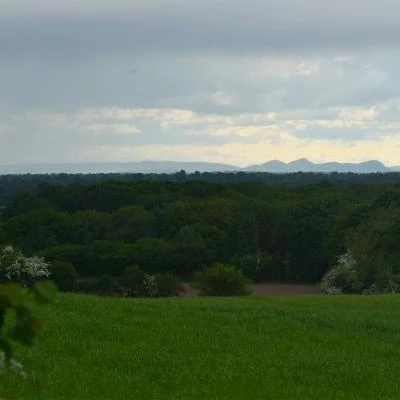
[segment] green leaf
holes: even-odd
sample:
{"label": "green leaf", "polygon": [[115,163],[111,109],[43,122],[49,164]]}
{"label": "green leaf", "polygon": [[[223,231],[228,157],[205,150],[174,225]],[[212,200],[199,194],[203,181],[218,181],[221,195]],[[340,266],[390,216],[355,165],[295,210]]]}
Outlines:
{"label": "green leaf", "polygon": [[16,309],[16,321],[14,325],[10,328],[9,333],[10,338],[15,341],[18,341],[28,346],[32,346],[36,343],[37,335],[38,331],[40,327],[40,322],[37,318],[33,316],[31,311],[25,307],[20,308]]}
{"label": "green leaf", "polygon": [[51,281],[40,281],[35,283],[32,287],[32,291],[34,292],[36,296],[36,300],[40,303],[44,304],[48,304],[54,301],[56,295],[58,291],[58,290],[55,284]]}
{"label": "green leaf", "polygon": [[2,308],[0,308],[0,333],[5,323],[6,309]]}
{"label": "green leaf", "polygon": [[7,360],[9,360],[11,359],[13,354],[11,345],[10,345],[9,341],[4,338],[0,338],[0,348],[4,353],[5,356]]}
{"label": "green leaf", "polygon": [[4,308],[17,307],[21,306],[24,302],[24,298],[25,290],[24,288],[17,284],[9,283],[11,284],[6,284],[0,285],[0,308]]}

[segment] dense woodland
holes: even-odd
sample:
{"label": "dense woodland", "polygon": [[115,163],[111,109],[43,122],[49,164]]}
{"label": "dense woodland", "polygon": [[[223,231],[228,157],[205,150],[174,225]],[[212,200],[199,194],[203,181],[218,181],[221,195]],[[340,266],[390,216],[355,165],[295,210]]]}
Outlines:
{"label": "dense woodland", "polygon": [[[231,263],[239,267],[252,279],[258,281],[271,280],[305,282],[317,282],[349,247],[374,249],[371,260],[379,256],[382,263],[397,271],[400,260],[400,186],[385,184],[353,184],[354,179],[374,180],[371,176],[333,175],[346,184],[336,184],[325,180],[312,184],[302,184],[301,179],[294,185],[274,185],[261,182],[229,182],[243,177],[227,174],[224,182],[220,174],[201,174],[202,178],[222,182],[207,182],[189,179],[182,173],[170,176],[172,181],[149,179],[135,180],[123,175],[120,180],[88,183],[92,180],[102,181],[105,176],[70,176],[66,175],[2,177],[3,193],[19,192],[4,203],[0,225],[0,244],[14,244],[27,255],[40,255],[51,261],[65,261],[72,264],[80,276],[120,275],[127,266],[138,265],[148,273],[171,272],[187,280],[199,269],[217,262]],[[279,176],[256,174],[257,179],[288,181],[297,176],[306,182],[320,177],[312,174],[294,174]],[[27,180],[38,188],[21,192]],[[87,184],[78,184],[81,179]],[[385,180],[382,176],[375,180]]]}
{"label": "dense woodland", "polygon": [[329,182],[344,186],[371,184],[376,185],[391,185],[400,184],[400,172],[386,173],[357,174],[353,173],[305,173],[301,172],[281,174],[258,172],[251,173],[243,172],[234,172],[228,173],[218,172],[194,173],[188,174],[184,171],[173,174],[115,173],[83,174],[36,174],[14,175],[0,175],[0,205],[9,203],[15,195],[47,184],[56,185],[84,185],[112,181],[126,182],[139,181],[159,181],[178,182],[195,181],[215,183],[234,183],[257,182],[272,185],[285,185],[289,187],[295,187],[323,182]]}

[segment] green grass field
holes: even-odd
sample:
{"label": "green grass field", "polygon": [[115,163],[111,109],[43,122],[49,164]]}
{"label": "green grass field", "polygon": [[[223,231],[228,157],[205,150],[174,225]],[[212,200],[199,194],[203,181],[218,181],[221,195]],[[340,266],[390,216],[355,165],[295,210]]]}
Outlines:
{"label": "green grass field", "polygon": [[56,304],[38,311],[46,319],[39,346],[32,350],[16,349],[30,377],[23,381],[12,376],[0,378],[0,396],[8,400],[49,399],[185,399],[189,400],[236,399],[324,399],[400,399],[400,296],[358,297],[246,298],[213,299],[209,298],[180,298],[168,300],[137,300],[104,298],[76,295],[60,295]]}

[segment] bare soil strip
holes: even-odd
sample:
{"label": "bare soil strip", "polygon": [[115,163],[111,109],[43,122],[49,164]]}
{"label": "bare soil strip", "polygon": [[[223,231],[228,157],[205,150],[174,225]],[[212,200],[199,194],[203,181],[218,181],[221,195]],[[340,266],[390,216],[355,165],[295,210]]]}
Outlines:
{"label": "bare soil strip", "polygon": [[[320,291],[318,285],[290,284],[270,283],[257,283],[251,285],[251,289],[252,295],[259,296],[293,296],[312,295],[316,295],[320,294]],[[184,291],[182,292],[182,296],[189,297],[197,296],[199,292],[188,284],[184,284]]]}

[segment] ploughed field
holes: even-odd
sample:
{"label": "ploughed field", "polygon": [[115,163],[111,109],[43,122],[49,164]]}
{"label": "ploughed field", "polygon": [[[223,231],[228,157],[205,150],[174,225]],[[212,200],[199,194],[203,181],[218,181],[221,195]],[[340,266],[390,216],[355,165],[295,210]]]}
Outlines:
{"label": "ploughed field", "polygon": [[45,323],[38,348],[27,350],[17,347],[17,356],[23,363],[29,376],[25,381],[12,375],[0,378],[0,397],[7,399],[146,399],[188,399],[192,400],[245,399],[398,399],[400,395],[400,296],[336,296],[209,298],[205,297],[143,300],[100,297],[68,294],[58,296],[56,304],[38,310]]}

